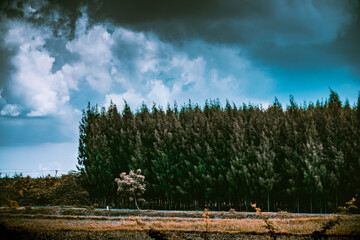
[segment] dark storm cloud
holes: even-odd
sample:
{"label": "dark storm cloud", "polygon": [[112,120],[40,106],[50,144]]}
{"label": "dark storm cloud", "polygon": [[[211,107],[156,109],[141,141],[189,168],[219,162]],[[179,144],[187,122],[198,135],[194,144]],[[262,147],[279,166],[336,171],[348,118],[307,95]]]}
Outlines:
{"label": "dark storm cloud", "polygon": [[41,0],[29,0],[25,1],[19,0],[4,0],[0,5],[0,17],[3,18],[5,17],[9,19],[21,19],[34,24],[38,26],[49,26],[53,28],[54,36],[58,37],[65,36],[71,39],[75,36],[74,35],[76,21],[81,15],[81,8],[84,4],[81,3],[81,1],[69,1],[65,0],[63,1]]}
{"label": "dark storm cloud", "polygon": [[[63,40],[76,38],[76,21],[81,17],[83,12],[87,12],[89,24],[108,22],[137,31],[148,31],[156,34],[161,40],[168,41],[181,47],[183,43],[198,39],[211,44],[223,44],[240,49],[242,53],[253,61],[262,65],[286,68],[316,68],[340,66],[348,66],[354,73],[359,73],[360,51],[360,30],[360,0],[321,0],[313,1],[277,0],[273,1],[261,0],[256,1],[250,0],[170,0],[108,0],[104,1],[96,0],[37,0],[19,1],[5,0],[0,4],[1,18],[23,19],[39,26],[47,26],[52,28],[54,36],[58,38],[63,50],[66,42]],[[11,71],[9,60],[14,53],[5,48],[0,44],[0,50],[3,54],[0,58],[1,69],[7,69],[1,73],[0,79],[2,86]],[[48,43],[47,47],[56,59],[54,70],[58,69],[69,57],[62,54],[67,52],[56,55],[59,44],[53,39],[54,44]]]}
{"label": "dark storm cloud", "polygon": [[292,0],[276,1],[229,0],[225,1],[203,0],[173,1],[161,0],[149,1],[145,0],[125,1],[95,1],[88,5],[88,13],[91,20],[95,22],[109,21],[117,25],[126,26],[140,31],[147,30],[157,33],[164,39],[175,41],[187,40],[191,38],[198,38],[209,42],[222,43],[256,44],[269,41],[279,44],[286,44],[296,42],[322,41],[325,36],[333,34],[332,30],[337,31],[347,14],[354,14],[358,6],[357,1],[319,1],[296,1]]}
{"label": "dark storm cloud", "polygon": [[88,13],[92,21],[109,21],[116,25],[122,25],[138,31],[150,31],[155,33],[163,40],[175,43],[197,39],[214,44],[226,44],[242,48],[244,53],[254,61],[264,65],[286,68],[314,68],[347,67],[360,78],[360,1],[355,0],[343,1],[250,1],[244,0],[242,1],[104,1],[93,8],[89,6]]}
{"label": "dark storm cloud", "polygon": [[351,17],[351,21],[338,31],[336,37],[332,40],[316,43],[302,44],[301,42],[289,45],[280,45],[270,42],[264,42],[255,46],[249,46],[248,53],[249,51],[251,57],[262,64],[269,65],[276,67],[303,69],[318,68],[324,69],[342,67],[348,68],[359,80],[360,78],[360,13],[360,4],[355,4],[355,1],[353,7],[349,12]]}
{"label": "dark storm cloud", "polygon": [[231,43],[235,42],[244,41],[247,37],[236,29],[233,24],[233,21],[244,19],[249,19],[267,15],[269,10],[272,6],[264,2],[260,2],[245,0],[240,1],[234,0],[225,1],[205,0],[181,0],[170,1],[162,0],[148,1],[144,0],[126,1],[115,1],[102,1],[88,6],[88,14],[93,21],[109,21],[114,24],[123,26],[140,31],[150,31],[159,35],[161,39],[175,42],[197,38],[211,42]]}
{"label": "dark storm cloud", "polygon": [[[341,1],[333,0],[301,1],[290,0],[278,1],[229,0],[225,1],[213,0],[149,0],[110,0],[102,1],[98,0],[34,1],[4,1],[1,8],[4,15],[11,18],[25,18],[29,21],[39,25],[45,24],[52,27],[55,36],[65,36],[71,39],[75,37],[75,25],[77,20],[82,14],[82,8],[88,13],[90,25],[106,21],[118,26],[122,26],[138,31],[148,31],[157,34],[161,40],[169,41],[176,44],[197,39],[213,44],[226,44],[243,48],[245,53],[256,62],[267,65],[275,65],[281,67],[322,67],[344,64],[357,70],[360,55],[359,32],[360,27],[359,12],[360,5],[358,0],[349,0]],[[29,11],[30,7],[35,10]]]}
{"label": "dark storm cloud", "polygon": [[[70,38],[74,37],[75,25],[78,18],[81,17],[81,9],[85,7],[90,19],[90,23],[94,23],[108,21],[117,25],[126,26],[133,29],[154,31],[161,36],[166,39],[172,38],[179,39],[190,37],[196,37],[217,38],[218,34],[211,33],[213,27],[220,29],[222,24],[215,26],[210,26],[208,22],[212,22],[223,19],[234,19],[243,18],[247,16],[266,15],[269,7],[268,4],[258,3],[247,0],[240,1],[232,0],[226,1],[204,0],[176,0],[172,1],[162,0],[146,1],[148,0],[135,0],[131,1],[123,0],[105,0],[107,1],[93,0],[88,1],[82,0],[65,0],[61,1],[43,0],[30,0],[26,1],[16,0],[5,0],[1,4],[0,10],[3,15],[9,18],[23,18],[36,24],[41,25],[45,24],[53,27],[55,35],[67,33]],[[56,13],[58,18],[53,17]],[[35,11],[29,11],[30,8]]]}
{"label": "dark storm cloud", "polygon": [[[275,1],[260,0],[256,1],[248,0],[229,0],[225,1],[213,0],[155,0],[151,1],[145,0],[108,0],[104,1],[96,0],[34,1],[19,1],[4,1],[1,8],[3,13],[9,17],[25,17],[30,21],[40,24],[50,24],[58,34],[66,30],[70,37],[73,36],[76,21],[81,15],[81,9],[86,8],[90,23],[108,21],[116,25],[124,26],[141,31],[148,30],[156,33],[164,39],[176,41],[187,40],[191,38],[199,38],[208,42],[227,43],[255,43],[280,40],[287,41],[309,41],[309,38],[319,38],[318,34],[326,33],[326,29],[336,28],[343,15],[350,14],[358,14],[358,0],[335,1],[337,0],[297,1],[293,0]],[[28,12],[29,7],[35,10]]]}
{"label": "dark storm cloud", "polygon": [[334,44],[329,46],[329,48],[334,48],[339,55],[343,55],[345,63],[354,66],[351,70],[355,72],[358,78],[360,78],[360,21],[360,0],[357,8],[357,12],[354,13],[354,21],[345,28],[343,36],[341,34],[338,39],[334,43]]}
{"label": "dark storm cloud", "polygon": [[139,31],[150,31],[155,33],[163,40],[175,43],[197,39],[214,44],[226,44],[240,47],[252,59],[256,62],[270,66],[289,68],[299,68],[303,67],[307,68],[348,66],[355,72],[359,72],[360,53],[360,10],[360,1],[265,1],[252,1],[248,0],[236,1],[169,1],[163,0],[151,1],[104,1],[89,6],[88,13],[93,22],[109,20],[112,24],[124,26]]}

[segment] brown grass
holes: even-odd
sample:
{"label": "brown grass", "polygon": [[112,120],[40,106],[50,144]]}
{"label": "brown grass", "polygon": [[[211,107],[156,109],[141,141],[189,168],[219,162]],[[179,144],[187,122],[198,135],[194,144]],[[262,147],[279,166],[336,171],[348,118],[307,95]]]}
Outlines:
{"label": "brown grass", "polygon": [[[11,229],[23,229],[31,231],[39,230],[50,231],[109,231],[132,230],[142,231],[152,229],[163,231],[182,231],[203,232],[207,230],[203,219],[199,218],[157,217],[136,216],[128,217],[112,217],[90,216],[67,216],[45,215],[7,214],[0,214],[0,223]],[[307,235],[319,229],[330,219],[335,216],[315,216],[311,217],[295,218],[273,218],[272,222],[276,229],[276,233],[296,235]],[[212,219],[210,224],[206,227],[208,232],[234,233],[249,233],[264,234],[268,232],[261,219]],[[334,235],[360,235],[360,216],[343,216],[340,224],[330,230],[325,234]]]}

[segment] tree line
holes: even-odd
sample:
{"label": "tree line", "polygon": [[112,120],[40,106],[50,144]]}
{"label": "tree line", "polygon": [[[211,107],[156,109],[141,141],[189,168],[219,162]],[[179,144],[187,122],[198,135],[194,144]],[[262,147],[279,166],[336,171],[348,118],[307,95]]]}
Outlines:
{"label": "tree line", "polygon": [[86,190],[81,185],[81,174],[77,172],[72,171],[59,177],[54,177],[49,175],[37,178],[26,177],[21,174],[15,174],[12,178],[7,175],[2,177],[0,173],[0,206],[14,207],[25,206],[36,206],[57,205],[88,206],[92,203]]}
{"label": "tree line", "polygon": [[330,95],[328,99],[314,103],[297,104],[292,95],[285,109],[277,99],[267,108],[250,104],[236,105],[227,101],[223,108],[219,100],[207,100],[203,107],[190,102],[180,107],[175,103],[165,109],[154,104],[150,110],[144,103],[134,114],[126,100],[122,112],[112,102],[108,108],[99,108],[90,104],[84,109],[80,125],[78,168],[81,172],[83,185],[92,200],[105,205],[111,203],[120,207],[125,207],[132,203],[119,199],[116,193],[117,186],[114,180],[120,173],[140,169],[145,177],[146,189],[144,196],[146,200],[144,207],[155,209],[201,209],[228,210],[232,207],[238,211],[250,210],[250,203],[255,203],[264,210],[271,211],[285,210],[295,212],[331,212],[360,191],[360,93],[357,104],[351,107],[347,99],[343,104],[337,93],[330,89]]}

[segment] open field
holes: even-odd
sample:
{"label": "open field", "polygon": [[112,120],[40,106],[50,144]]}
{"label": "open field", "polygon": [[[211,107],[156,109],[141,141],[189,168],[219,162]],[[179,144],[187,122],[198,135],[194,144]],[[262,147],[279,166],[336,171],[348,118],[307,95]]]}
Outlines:
{"label": "open field", "polygon": [[[5,208],[0,210],[0,230],[10,239],[271,239],[264,222],[257,213],[244,213],[210,212],[208,221],[204,221],[203,212],[139,211],[116,211],[52,208],[28,209],[11,209]],[[292,214],[279,212],[266,214],[274,227],[277,239],[314,239],[313,232],[321,230],[329,220],[335,219],[338,215]],[[329,239],[360,239],[360,215],[341,215],[339,224],[326,231],[325,236]]]}

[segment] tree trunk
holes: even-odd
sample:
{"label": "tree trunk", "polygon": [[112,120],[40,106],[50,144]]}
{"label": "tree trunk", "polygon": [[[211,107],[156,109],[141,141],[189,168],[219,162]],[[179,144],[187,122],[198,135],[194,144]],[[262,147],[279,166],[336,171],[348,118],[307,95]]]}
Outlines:
{"label": "tree trunk", "polygon": [[312,204],[312,196],[310,192],[310,212],[313,213]]}
{"label": "tree trunk", "polygon": [[245,204],[246,212],[248,212],[247,198],[245,196]]}
{"label": "tree trunk", "polygon": [[325,201],[324,206],[324,213],[327,213],[329,211],[327,209],[328,201]]}
{"label": "tree trunk", "polygon": [[299,196],[297,193],[297,211],[299,214],[300,210],[300,203]]}
{"label": "tree trunk", "polygon": [[138,210],[140,211],[140,208],[138,206],[136,196],[134,192],[134,198],[135,204]]}
{"label": "tree trunk", "polygon": [[338,188],[336,188],[336,210],[338,210]]}
{"label": "tree trunk", "polygon": [[276,204],[277,204],[275,197],[274,199],[273,197],[273,211],[278,211],[276,210],[277,208]]}
{"label": "tree trunk", "polygon": [[269,192],[267,192],[267,211],[270,212],[270,201]]}
{"label": "tree trunk", "polygon": [[323,212],[322,203],[322,199],[320,197],[320,211],[321,215]]}

